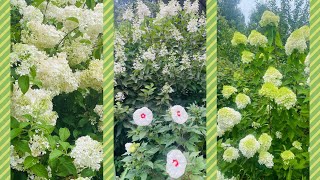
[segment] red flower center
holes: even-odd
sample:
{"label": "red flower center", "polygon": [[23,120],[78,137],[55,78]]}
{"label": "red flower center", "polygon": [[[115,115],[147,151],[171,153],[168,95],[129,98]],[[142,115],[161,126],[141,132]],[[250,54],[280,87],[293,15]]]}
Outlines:
{"label": "red flower center", "polygon": [[173,163],[175,167],[179,166],[179,164],[178,160],[174,159],[172,163]]}
{"label": "red flower center", "polygon": [[181,116],[181,112],[179,111],[177,111],[177,116],[181,117],[179,116]]}
{"label": "red flower center", "polygon": [[146,116],[146,114],[142,113],[141,116],[141,118],[145,118]]}

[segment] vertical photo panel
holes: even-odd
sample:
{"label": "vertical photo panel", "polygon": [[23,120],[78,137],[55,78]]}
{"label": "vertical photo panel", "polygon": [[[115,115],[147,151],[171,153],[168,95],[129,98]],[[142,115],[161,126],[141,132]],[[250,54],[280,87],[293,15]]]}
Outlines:
{"label": "vertical photo panel", "polygon": [[131,1],[115,1],[115,14],[114,73],[115,77],[114,82],[114,149],[115,169],[117,178],[122,179],[162,180],[167,179],[205,179],[206,173],[206,89],[206,1],[178,1],[174,0],[164,1],[146,1],[135,0]]}
{"label": "vertical photo panel", "polygon": [[309,41],[310,37],[309,22],[309,0],[303,0],[291,1],[287,0],[279,1],[249,1],[240,0],[236,1],[218,1],[218,110],[217,114],[218,136],[218,179],[299,179],[309,179],[309,135],[310,67]]}
{"label": "vertical photo panel", "polygon": [[103,156],[103,68],[103,60],[102,56],[103,50],[103,0],[11,0],[11,52],[10,56],[11,74],[11,141],[10,152],[11,179],[16,180],[39,179],[64,180],[87,180],[91,179],[98,180],[103,179],[103,170],[102,166]]}

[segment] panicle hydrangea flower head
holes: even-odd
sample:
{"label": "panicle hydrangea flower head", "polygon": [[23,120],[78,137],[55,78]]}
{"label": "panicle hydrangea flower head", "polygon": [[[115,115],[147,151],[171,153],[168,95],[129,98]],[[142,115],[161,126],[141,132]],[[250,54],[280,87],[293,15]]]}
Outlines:
{"label": "panicle hydrangea flower head", "polygon": [[265,83],[269,82],[274,84],[274,85],[278,87],[282,84],[281,80],[283,77],[281,73],[275,68],[270,66],[267,70],[263,77],[264,81],[264,83]]}
{"label": "panicle hydrangea flower head", "polygon": [[153,119],[153,114],[151,110],[146,107],[142,107],[144,108],[137,109],[133,114],[133,119],[135,123],[139,126],[146,126],[150,125]]}
{"label": "panicle hydrangea flower head", "polygon": [[94,112],[100,117],[100,121],[103,121],[103,105],[96,105],[94,109]]}
{"label": "panicle hydrangea flower head", "polygon": [[85,88],[89,88],[89,87],[96,90],[96,91],[100,91],[102,90],[103,78],[103,61],[101,60],[96,59],[91,61],[90,62],[88,69],[86,69],[82,71],[77,72],[76,76],[77,76],[79,83],[79,87],[84,89]]}
{"label": "panicle hydrangea flower head", "polygon": [[277,139],[281,139],[282,137],[282,133],[278,131],[276,133],[276,137]]}
{"label": "panicle hydrangea flower head", "polygon": [[259,32],[255,30],[252,30],[249,36],[248,35],[248,40],[251,45],[254,46],[265,47],[268,42],[268,41],[267,37],[266,37]]}
{"label": "panicle hydrangea flower head", "polygon": [[184,6],[183,8],[187,14],[197,14],[199,10],[199,1],[197,0],[195,0],[192,4],[190,0],[185,0],[183,6]]}
{"label": "panicle hydrangea flower head", "polygon": [[286,43],[285,46],[285,51],[288,56],[289,56],[294,52],[292,51],[296,50],[300,53],[303,53],[307,48],[307,42],[305,41],[308,41],[310,32],[309,33],[309,28],[308,26],[304,26],[292,32],[288,38]]}
{"label": "panicle hydrangea flower head", "polygon": [[224,135],[225,131],[226,130],[221,129],[219,125],[217,125],[217,131],[218,137],[222,137]]}
{"label": "panicle hydrangea flower head", "polygon": [[223,86],[222,94],[224,98],[228,99],[230,96],[236,92],[237,92],[237,89],[235,87],[231,86]]}
{"label": "panicle hydrangea flower head", "polygon": [[259,158],[258,162],[260,165],[264,165],[268,168],[272,168],[274,165],[273,159],[274,157],[271,153],[264,151],[263,151],[259,153]]}
{"label": "panicle hydrangea flower head", "polygon": [[260,27],[264,27],[268,25],[276,26],[277,27],[279,23],[280,19],[281,18],[273,13],[274,12],[269,11],[265,11],[263,14],[259,23],[262,26]]}
{"label": "panicle hydrangea flower head", "polygon": [[242,139],[240,141],[239,145],[239,149],[243,155],[244,156],[247,158],[250,158],[254,156],[256,152],[260,149],[260,144],[252,134],[250,134],[248,135]]}
{"label": "panicle hydrangea flower head", "polygon": [[23,171],[25,170],[24,165],[25,158],[30,154],[26,153],[25,154],[22,158],[19,154],[18,154],[13,145],[11,145],[10,148],[10,166],[11,168],[16,170],[19,171]]}
{"label": "panicle hydrangea flower head", "polygon": [[151,13],[148,7],[140,0],[137,2],[137,9],[136,7],[137,14],[139,19],[142,19],[146,16],[150,16],[151,14]]}
{"label": "panicle hydrangea flower head", "polygon": [[150,47],[149,49],[148,47],[148,50],[142,54],[142,59],[147,60],[151,60],[152,61],[156,59],[156,55],[154,49]]}
{"label": "panicle hydrangea flower head", "polygon": [[299,150],[302,150],[302,144],[298,141],[294,141],[292,144],[292,146]]}
{"label": "panicle hydrangea flower head", "polygon": [[178,105],[176,105],[170,108],[170,110],[171,116],[174,122],[175,122],[179,124],[183,124],[187,121],[188,117],[188,115],[186,111],[183,106]]}
{"label": "panicle hydrangea flower head", "polygon": [[101,143],[97,141],[92,139],[91,137],[87,135],[88,136],[83,136],[78,138],[75,142],[75,146],[72,150],[70,154],[71,157],[74,158],[74,163],[78,169],[81,169],[90,168],[93,170],[97,171],[99,170],[101,165],[99,164],[102,162],[103,158],[103,152],[102,145]]}
{"label": "panicle hydrangea flower head", "polygon": [[235,32],[231,41],[232,45],[235,46],[239,45],[240,44],[246,45],[248,41],[247,37],[243,34],[239,32]]}
{"label": "panicle hydrangea flower head", "polygon": [[180,150],[175,149],[170,151],[169,151],[167,155],[166,171],[169,175],[172,178],[176,179],[180,177],[184,174],[187,164],[187,160],[186,158]]}
{"label": "panicle hydrangea flower head", "polygon": [[262,133],[264,134],[261,134],[258,140],[260,144],[260,151],[268,151],[271,146],[272,138],[271,136],[266,133]]}
{"label": "panicle hydrangea flower head", "polygon": [[122,102],[125,98],[125,94],[122,92],[117,92],[117,94],[115,96],[115,101],[121,101]]}
{"label": "panicle hydrangea flower head", "polygon": [[35,46],[40,49],[49,48],[54,48],[60,41],[64,36],[66,34],[58,30],[53,26],[52,25],[42,24],[41,22],[35,21],[28,21],[26,25],[26,29],[22,30],[21,33],[21,39],[23,43],[27,44],[31,44]]}
{"label": "panicle hydrangea flower head", "polygon": [[273,99],[276,98],[276,97],[278,93],[278,87],[273,84],[273,83],[268,82],[263,84],[261,90],[260,88],[259,93],[262,97],[263,96]]}
{"label": "panicle hydrangea flower head", "polygon": [[241,61],[246,64],[247,64],[253,61],[255,55],[249,51],[245,50],[243,52],[242,50],[242,54]]}
{"label": "panicle hydrangea flower head", "polygon": [[223,131],[227,130],[233,127],[241,121],[241,114],[237,111],[233,109],[228,107],[225,107],[218,110],[218,115],[217,119],[218,125]]}
{"label": "panicle hydrangea flower head", "polygon": [[136,152],[137,148],[141,145],[138,143],[127,143],[125,144],[125,148],[128,154],[129,152],[130,154]]}
{"label": "panicle hydrangea flower head", "polygon": [[45,154],[46,154],[46,150],[49,148],[49,144],[47,138],[45,136],[36,134],[34,135],[33,135],[29,141],[29,147],[31,151],[32,156],[36,157],[41,156]]}
{"label": "panicle hydrangea flower head", "polygon": [[250,97],[242,93],[239,93],[236,97],[235,101],[238,109],[243,109],[249,104],[251,104],[251,100]]}
{"label": "panicle hydrangea flower head", "polygon": [[43,15],[41,11],[37,8],[36,8],[33,6],[28,6],[26,7],[21,9],[20,11],[23,16],[23,19],[22,17],[21,22],[25,22],[34,21],[41,23],[43,22]]}
{"label": "panicle hydrangea flower head", "polygon": [[187,28],[188,32],[193,32],[191,33],[196,32],[198,31],[198,19],[194,18],[192,18],[188,23]]}
{"label": "panicle hydrangea flower head", "polygon": [[124,13],[122,17],[123,21],[124,20],[132,21],[134,17],[134,14],[132,9],[131,8],[127,8]]}
{"label": "panicle hydrangea flower head", "polygon": [[251,126],[255,129],[257,129],[261,127],[261,124],[256,122],[252,122]]}
{"label": "panicle hydrangea flower head", "polygon": [[290,161],[291,160],[295,158],[295,155],[289,150],[285,150],[287,151],[282,152],[280,156],[282,157],[280,158],[282,158],[285,165],[288,165]]}
{"label": "panicle hydrangea flower head", "polygon": [[287,108],[285,109],[289,109],[295,106],[297,99],[296,94],[290,89],[286,87],[283,87],[279,89],[277,95],[275,99],[275,101],[278,105],[282,105],[283,106]]}
{"label": "panicle hydrangea flower head", "polygon": [[223,160],[230,163],[231,162],[234,160],[238,159],[239,157],[239,150],[236,148],[232,147],[228,147],[224,152],[223,156]]}
{"label": "panicle hydrangea flower head", "polygon": [[166,5],[165,3],[161,2],[159,3],[160,7],[159,14],[158,12],[157,18],[161,19],[162,18],[170,16],[176,16],[179,12],[180,10],[181,12],[181,7],[178,1],[176,0],[172,0]]}
{"label": "panicle hydrangea flower head", "polygon": [[53,110],[52,96],[51,92],[41,89],[29,89],[24,95],[21,91],[16,82],[13,86],[13,90],[11,98],[12,104],[11,108],[11,112],[12,116],[18,120],[19,122],[23,122],[30,121],[23,115],[29,115],[33,118],[34,122],[38,124],[49,125],[53,126],[56,125],[56,121],[58,117],[57,113]]}
{"label": "panicle hydrangea flower head", "polygon": [[25,0],[10,0],[10,4],[13,6],[17,7],[21,9],[27,7],[27,4]]}

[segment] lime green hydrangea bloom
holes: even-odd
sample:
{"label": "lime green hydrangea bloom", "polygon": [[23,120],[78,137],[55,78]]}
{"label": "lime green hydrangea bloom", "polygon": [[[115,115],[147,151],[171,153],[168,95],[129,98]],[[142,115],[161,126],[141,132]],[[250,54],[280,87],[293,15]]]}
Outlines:
{"label": "lime green hydrangea bloom", "polygon": [[291,33],[287,40],[286,44],[285,45],[285,51],[288,56],[292,54],[294,50],[296,50],[300,53],[303,53],[307,48],[307,42],[305,42],[309,40],[310,32],[310,30],[308,26],[304,26],[300,28]]}
{"label": "lime green hydrangea bloom", "polygon": [[279,87],[282,83],[281,81],[283,77],[281,73],[275,68],[273,67],[269,67],[266,72],[264,76],[263,75],[264,83],[265,83],[269,82],[274,84],[275,86]]}
{"label": "lime green hydrangea bloom", "polygon": [[260,149],[260,144],[252,134],[250,134],[245,137],[246,138],[241,139],[239,145],[239,149],[243,155],[244,156],[247,158],[250,158],[254,156],[256,152]]}
{"label": "lime green hydrangea bloom", "polygon": [[295,158],[295,155],[289,150],[285,150],[287,151],[282,152],[280,156],[282,157],[280,158],[282,158],[285,165],[288,165],[290,161],[291,160]]}
{"label": "lime green hydrangea bloom", "polygon": [[266,37],[257,31],[256,30],[252,30],[248,38],[249,43],[253,46],[256,46],[265,47],[268,42],[268,41],[267,37]]}
{"label": "lime green hydrangea bloom", "polygon": [[244,50],[243,52],[242,50],[242,55],[241,60],[242,62],[247,64],[253,61],[255,55],[249,51]]}
{"label": "lime green hydrangea bloom", "polygon": [[275,101],[278,105],[282,105],[283,106],[287,108],[285,109],[289,109],[291,108],[296,104],[297,98],[295,93],[290,89],[286,87],[283,87],[279,89],[276,98],[275,96]]}
{"label": "lime green hydrangea bloom", "polygon": [[279,23],[280,19],[281,18],[273,13],[274,12],[269,11],[265,11],[263,14],[259,23],[262,27],[264,27],[268,25],[276,26],[277,27]]}
{"label": "lime green hydrangea bloom", "polygon": [[302,150],[302,145],[299,141],[295,141],[292,143],[293,147],[294,147],[299,150]]}
{"label": "lime green hydrangea bloom", "polygon": [[259,153],[259,158],[258,162],[260,165],[264,165],[268,168],[272,168],[274,164],[273,160],[274,156],[270,153],[265,151]]}
{"label": "lime green hydrangea bloom", "polygon": [[277,96],[278,92],[278,87],[277,87],[272,83],[268,82],[263,84],[261,90],[260,88],[259,93],[262,97],[263,96],[273,99]]}
{"label": "lime green hydrangea bloom", "polygon": [[271,146],[272,138],[271,136],[266,133],[262,133],[264,134],[261,134],[258,140],[260,144],[260,149],[261,153],[263,151],[268,151]]}
{"label": "lime green hydrangea bloom", "polygon": [[223,86],[222,94],[224,98],[225,97],[227,99],[233,94],[238,91],[237,90],[235,87],[226,85],[227,86]]}
{"label": "lime green hydrangea bloom", "polygon": [[224,152],[223,157],[224,161],[229,162],[229,163],[239,158],[239,150],[236,148],[232,147],[228,147]]}
{"label": "lime green hydrangea bloom", "polygon": [[251,104],[251,100],[250,97],[242,93],[239,93],[236,97],[235,101],[238,109],[243,109],[249,104]]}
{"label": "lime green hydrangea bloom", "polygon": [[242,44],[246,45],[248,40],[247,41],[247,37],[243,34],[239,32],[235,32],[233,36],[233,40],[232,38],[231,42],[233,46],[238,46],[236,45]]}
{"label": "lime green hydrangea bloom", "polygon": [[234,125],[238,124],[241,120],[241,114],[237,111],[231,108],[227,107],[224,107],[218,110],[217,122],[220,129],[224,131],[229,129],[233,127]]}

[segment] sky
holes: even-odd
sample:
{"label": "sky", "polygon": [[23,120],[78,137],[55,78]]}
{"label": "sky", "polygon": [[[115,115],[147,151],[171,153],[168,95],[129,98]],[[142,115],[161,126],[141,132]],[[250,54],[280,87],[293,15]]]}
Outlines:
{"label": "sky", "polygon": [[[253,10],[255,9],[256,3],[257,0],[246,0],[241,0],[239,4],[238,5],[238,6],[244,15],[245,17],[245,19],[246,25],[249,21],[250,15]],[[259,1],[265,3],[269,0],[258,0]],[[278,5],[280,5],[280,0],[276,0]]]}

